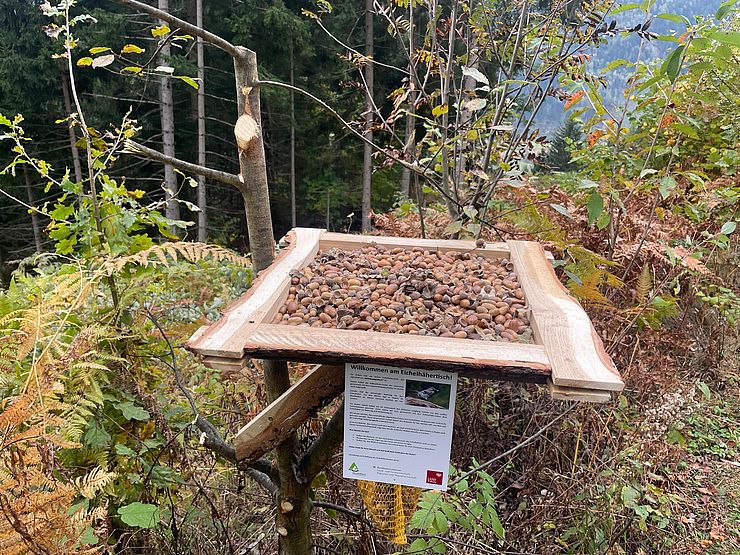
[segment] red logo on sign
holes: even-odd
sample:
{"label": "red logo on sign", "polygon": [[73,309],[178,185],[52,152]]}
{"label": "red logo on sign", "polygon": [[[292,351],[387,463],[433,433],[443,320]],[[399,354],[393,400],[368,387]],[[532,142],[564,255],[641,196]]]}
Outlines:
{"label": "red logo on sign", "polygon": [[443,481],[443,472],[439,471],[427,470],[426,483],[436,485],[442,485]]}

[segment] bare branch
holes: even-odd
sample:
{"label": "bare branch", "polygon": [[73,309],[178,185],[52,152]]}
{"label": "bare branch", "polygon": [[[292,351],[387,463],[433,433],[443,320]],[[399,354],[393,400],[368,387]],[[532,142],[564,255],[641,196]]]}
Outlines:
{"label": "bare branch", "polygon": [[147,308],[146,313],[148,318],[159,331],[169,350],[171,363],[161,360],[171,368],[174,374],[176,384],[187,400],[195,417],[194,423],[201,432],[200,443],[223,458],[237,464],[237,468],[245,472],[269,492],[273,493],[277,492],[277,486],[273,478],[275,470],[272,464],[268,461],[263,459],[253,462],[248,465],[244,463],[237,463],[235,449],[225,441],[214,425],[200,414],[194,399],[191,393],[181,380],[173,347],[167,335],[153,314]]}
{"label": "bare branch", "polygon": [[240,190],[244,189],[244,184],[237,175],[209,168],[181,160],[173,157],[167,156],[156,150],[147,147],[137,142],[130,140],[126,140],[124,144],[124,153],[132,154],[139,157],[164,163],[170,164],[178,169],[231,185]]}
{"label": "bare branch", "polygon": [[532,442],[549,428],[562,419],[574,409],[577,405],[573,404],[558,416],[549,422],[539,430],[527,438],[510,449],[479,465],[458,477],[447,485],[451,487],[479,471],[490,466],[497,461],[508,456]]}
{"label": "bare branch", "polygon": [[362,519],[362,514],[347,507],[339,505],[332,503],[321,501],[312,501],[312,507],[318,508],[322,508],[332,510],[346,514],[356,519]]}
{"label": "bare branch", "polygon": [[388,152],[382,147],[371,141],[358,131],[337,112],[325,102],[311,93],[298,87],[289,84],[271,80],[259,80],[256,84],[260,86],[274,86],[294,91],[303,95],[317,103],[340,122],[342,126],[348,130],[354,135],[365,143],[369,144],[374,150],[380,153],[384,156],[420,175],[434,184],[434,179],[435,175],[424,170],[416,164],[412,164],[403,160]]}
{"label": "bare branch", "polygon": [[214,34],[188,22],[137,0],[110,0],[113,2],[136,10],[140,12],[144,12],[164,21],[173,26],[178,28],[188,34],[202,38],[206,42],[219,48],[233,57],[241,57],[237,47],[219,36]]}

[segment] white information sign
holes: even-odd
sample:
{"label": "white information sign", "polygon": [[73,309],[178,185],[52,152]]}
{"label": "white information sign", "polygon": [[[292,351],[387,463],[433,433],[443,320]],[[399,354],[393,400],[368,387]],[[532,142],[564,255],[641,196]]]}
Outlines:
{"label": "white information sign", "polygon": [[421,370],[365,364],[349,364],[345,365],[345,393],[343,477],[419,487],[445,491],[447,487],[457,382],[457,373]]}

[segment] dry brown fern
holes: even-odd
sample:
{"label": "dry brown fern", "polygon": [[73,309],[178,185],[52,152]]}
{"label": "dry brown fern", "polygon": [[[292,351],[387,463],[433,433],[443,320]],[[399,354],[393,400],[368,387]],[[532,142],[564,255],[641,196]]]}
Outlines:
{"label": "dry brown fern", "polygon": [[70,448],[77,445],[61,437],[59,431],[64,425],[64,420],[52,412],[60,407],[61,403],[53,401],[52,387],[47,391],[31,391],[6,400],[4,409],[0,416],[0,486],[0,506],[3,516],[0,520],[0,553],[7,554],[42,553],[47,554],[92,553],[99,549],[81,545],[80,538],[95,521],[103,516],[99,511],[90,512],[81,508],[71,515],[67,514],[79,495],[85,495],[103,487],[110,479],[109,473],[97,470],[73,483],[62,481],[54,472],[54,452],[61,448]]}
{"label": "dry brown fern", "polygon": [[79,390],[94,390],[93,385],[107,368],[100,361],[98,344],[111,336],[111,331],[101,326],[79,329],[70,317],[71,311],[84,303],[91,290],[94,277],[71,274],[55,278],[53,288],[38,287],[38,293],[27,308],[6,315],[0,322],[0,336],[9,337],[13,348],[0,351],[3,369],[16,364],[27,374],[23,387],[0,403],[0,550],[1,554],[41,553],[45,554],[92,553],[100,550],[85,544],[80,539],[106,515],[104,510],[71,509],[81,497],[91,497],[111,481],[114,475],[101,468],[70,481],[57,472],[56,454],[59,450],[79,447],[74,437],[79,437],[82,411],[88,408],[84,403],[66,401],[64,383]]}

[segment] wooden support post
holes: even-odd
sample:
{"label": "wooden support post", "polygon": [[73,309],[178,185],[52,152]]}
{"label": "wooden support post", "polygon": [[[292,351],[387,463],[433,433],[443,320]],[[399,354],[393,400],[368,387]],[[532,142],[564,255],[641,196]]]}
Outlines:
{"label": "wooden support post", "polygon": [[295,383],[240,430],[234,440],[237,460],[253,460],[270,451],[288,437],[312,415],[344,390],[344,367],[323,365],[316,367]]}

